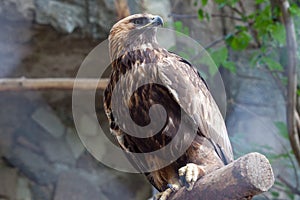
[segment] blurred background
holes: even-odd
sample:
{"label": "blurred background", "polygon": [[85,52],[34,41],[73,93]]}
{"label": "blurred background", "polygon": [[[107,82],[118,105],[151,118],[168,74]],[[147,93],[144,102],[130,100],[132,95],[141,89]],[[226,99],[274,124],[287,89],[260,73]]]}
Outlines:
{"label": "blurred background", "polygon": [[[226,123],[236,158],[250,152],[257,151],[267,156],[271,163],[275,174],[276,182],[270,191],[256,197],[256,199],[300,199],[299,170],[300,159],[299,132],[298,103],[295,110],[296,122],[293,138],[287,121],[287,103],[291,93],[299,95],[300,91],[290,86],[291,75],[287,72],[293,67],[298,69],[299,65],[292,65],[290,55],[295,55],[299,59],[299,50],[290,48],[286,42],[286,38],[294,35],[299,38],[300,17],[299,0],[290,0],[288,11],[296,28],[291,31],[285,28],[289,26],[283,13],[282,0],[216,0],[212,1],[202,0],[127,0],[0,0],[0,78],[54,78],[75,77],[78,69],[86,56],[98,44],[107,38],[111,27],[118,20],[130,14],[146,12],[159,15],[163,17],[167,27],[188,35],[201,44],[210,54],[222,75],[227,95],[227,104]],[[152,194],[151,186],[142,175],[123,173],[107,167],[95,160],[81,143],[74,127],[72,112],[72,90],[15,91],[0,91],[0,200],[82,200],[131,199],[141,200],[149,198]],[[93,132],[95,124],[89,123],[89,115],[83,115],[82,120],[87,132]],[[183,41],[176,41],[169,38],[174,47],[182,45]],[[108,126],[105,116],[100,116],[102,126]],[[217,70],[209,70],[206,76],[214,76]],[[182,56],[190,60],[193,56],[183,52]],[[98,110],[102,109],[101,96]],[[299,44],[299,40],[295,40],[294,44]],[[206,64],[199,59],[199,64]]]}

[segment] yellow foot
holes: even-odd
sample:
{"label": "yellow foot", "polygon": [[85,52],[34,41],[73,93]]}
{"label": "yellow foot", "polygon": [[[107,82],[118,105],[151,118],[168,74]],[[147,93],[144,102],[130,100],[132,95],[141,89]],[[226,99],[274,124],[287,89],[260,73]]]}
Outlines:
{"label": "yellow foot", "polygon": [[178,190],[180,186],[176,184],[168,184],[169,189],[168,187],[165,191],[159,193],[154,196],[153,200],[167,200],[169,196],[170,196],[172,192],[174,192]]}
{"label": "yellow foot", "polygon": [[192,190],[194,185],[197,180],[205,174],[205,171],[202,166],[197,165],[193,163],[189,163],[185,166],[180,168],[178,172],[179,174],[180,179],[182,183],[182,185],[185,185],[188,191]]}

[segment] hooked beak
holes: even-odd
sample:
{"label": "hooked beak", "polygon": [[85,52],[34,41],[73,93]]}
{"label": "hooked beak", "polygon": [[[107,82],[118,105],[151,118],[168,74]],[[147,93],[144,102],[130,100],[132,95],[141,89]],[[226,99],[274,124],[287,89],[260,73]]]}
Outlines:
{"label": "hooked beak", "polygon": [[151,18],[149,23],[142,27],[143,28],[154,27],[163,26],[163,19],[159,16],[155,16]]}
{"label": "hooked beak", "polygon": [[163,19],[159,16],[155,16],[151,19],[150,23],[155,26],[163,26]]}

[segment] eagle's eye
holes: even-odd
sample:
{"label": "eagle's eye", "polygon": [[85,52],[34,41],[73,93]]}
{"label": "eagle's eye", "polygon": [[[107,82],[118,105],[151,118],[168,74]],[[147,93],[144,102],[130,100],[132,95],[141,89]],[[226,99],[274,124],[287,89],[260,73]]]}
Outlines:
{"label": "eagle's eye", "polygon": [[139,17],[141,18],[136,18],[130,21],[136,25],[146,25],[148,22],[149,24],[149,22],[148,18],[144,17]]}

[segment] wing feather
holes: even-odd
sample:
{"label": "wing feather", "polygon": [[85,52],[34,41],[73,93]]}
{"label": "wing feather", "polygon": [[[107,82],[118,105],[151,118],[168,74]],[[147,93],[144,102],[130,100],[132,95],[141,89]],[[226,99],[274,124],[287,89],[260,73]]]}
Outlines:
{"label": "wing feather", "polygon": [[202,134],[218,145],[224,153],[228,161],[232,161],[233,157],[232,148],[228,136],[224,120],[217,105],[207,87],[205,82],[198,73],[196,69],[185,60],[175,54],[169,53],[169,55],[162,57],[158,61],[157,66],[158,76],[161,82],[167,87],[169,91],[180,106],[187,114],[190,118],[199,128]]}

